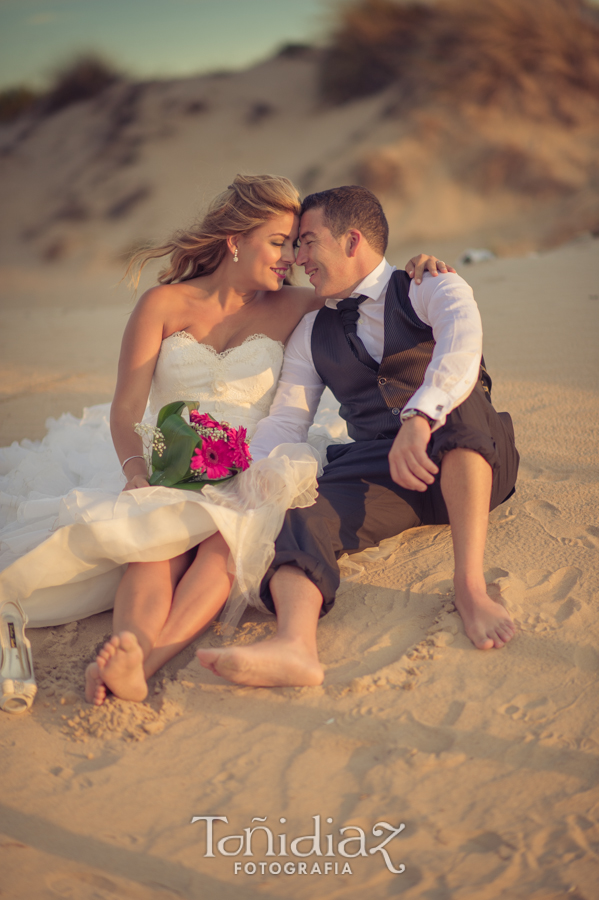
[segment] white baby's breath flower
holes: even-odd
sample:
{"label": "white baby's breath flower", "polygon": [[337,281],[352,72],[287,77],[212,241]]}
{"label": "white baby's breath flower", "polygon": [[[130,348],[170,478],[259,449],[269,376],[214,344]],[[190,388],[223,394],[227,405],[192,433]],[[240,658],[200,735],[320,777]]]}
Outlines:
{"label": "white baby's breath flower", "polygon": [[163,432],[157,426],[153,426],[146,423],[136,423],[133,430],[142,437],[144,452],[144,457],[149,466],[151,462],[152,452],[155,450],[161,458],[166,448]]}

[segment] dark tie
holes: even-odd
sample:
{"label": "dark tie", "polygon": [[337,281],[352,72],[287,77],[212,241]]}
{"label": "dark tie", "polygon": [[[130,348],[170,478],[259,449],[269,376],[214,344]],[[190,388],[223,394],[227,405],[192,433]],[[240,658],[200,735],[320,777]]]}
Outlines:
{"label": "dark tie", "polygon": [[359,316],[358,306],[368,298],[364,295],[358,295],[360,296],[347,298],[339,302],[336,307],[341,317],[345,334],[354,354],[362,363],[375,370],[378,370],[379,365],[368,352],[362,341],[357,334],[357,323]]}

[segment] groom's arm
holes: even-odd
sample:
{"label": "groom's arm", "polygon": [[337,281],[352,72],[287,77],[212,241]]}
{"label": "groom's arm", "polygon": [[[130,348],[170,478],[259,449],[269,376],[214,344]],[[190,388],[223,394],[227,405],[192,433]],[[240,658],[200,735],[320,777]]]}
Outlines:
{"label": "groom's arm", "polygon": [[421,320],[432,328],[435,343],[435,347],[422,384],[406,404],[406,409],[419,409],[434,420],[433,431],[445,424],[447,415],[468,397],[478,380],[482,353],[482,325],[479,311],[470,286],[459,275],[447,273],[434,279],[426,273],[421,285],[411,284],[409,296],[415,312]]}
{"label": "groom's arm", "polygon": [[[482,347],[482,327],[479,313],[470,286],[454,273],[434,280],[426,276],[420,286],[412,284],[410,288],[410,299],[417,316],[432,328],[436,344],[422,384],[406,404],[405,409],[418,409],[431,418],[433,431],[444,425],[448,414],[469,396],[479,376]],[[433,482],[438,469],[426,453],[431,433],[431,428],[424,418],[417,416],[405,422],[400,429],[389,454],[390,472],[394,481],[404,488],[423,491]]]}
{"label": "groom's arm", "polygon": [[252,456],[255,461],[268,455],[272,449],[282,443],[297,443],[306,441],[309,429],[311,425],[324,389],[324,385],[314,367],[311,352],[311,332],[317,311],[304,316],[291,336],[287,345],[277,391],[268,416],[259,422],[250,446]]}

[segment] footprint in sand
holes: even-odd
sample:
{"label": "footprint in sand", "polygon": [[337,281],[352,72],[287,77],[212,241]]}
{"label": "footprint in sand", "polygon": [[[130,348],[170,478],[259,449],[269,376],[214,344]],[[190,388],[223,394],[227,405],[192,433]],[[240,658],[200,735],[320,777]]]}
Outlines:
{"label": "footprint in sand", "polygon": [[466,853],[496,853],[502,860],[510,860],[517,851],[518,848],[515,842],[508,841],[500,835],[494,832],[484,832],[469,839],[460,849]]}
{"label": "footprint in sand", "polygon": [[[514,615],[519,626],[526,631],[538,631],[563,623],[582,608],[582,602],[571,595],[582,577],[581,569],[573,566],[566,566],[553,571],[534,569],[527,571],[523,580],[513,574],[496,580],[496,585],[504,598],[508,601],[510,612]],[[546,604],[561,604],[557,610]],[[542,608],[544,612],[536,612]]]}
{"label": "footprint in sand", "polygon": [[[557,867],[557,871],[573,874],[568,867],[570,863],[585,864],[589,872],[596,868],[596,850],[585,831],[587,823],[593,826],[586,817],[571,815],[557,822],[553,821],[549,826],[536,834],[530,850],[530,855],[536,856],[535,863],[540,871],[546,870],[549,865]],[[595,891],[578,892],[574,884],[569,888],[563,888],[559,896],[572,897],[576,900],[580,900],[584,897],[597,896]]]}
{"label": "footprint in sand", "polygon": [[552,602],[560,602],[566,599],[578,582],[581,576],[581,570],[573,566],[567,566],[560,568],[553,572],[549,573],[537,580],[534,586],[527,591],[527,596],[532,599],[540,598],[541,597]]}
{"label": "footprint in sand", "polygon": [[55,872],[46,877],[46,885],[53,894],[67,900],[115,900],[115,897],[132,898],[136,896],[128,891],[123,893],[120,886],[108,878],[90,873],[65,873]]}
{"label": "footprint in sand", "polygon": [[596,672],[599,668],[599,655],[596,649],[592,646],[587,644],[577,647],[574,652],[574,664],[582,671],[590,673]]}
{"label": "footprint in sand", "polygon": [[68,767],[56,766],[48,770],[50,773],[55,776],[66,782],[70,781],[74,775],[74,771]]}
{"label": "footprint in sand", "polygon": [[407,759],[408,764],[412,767],[418,769],[425,769],[438,767],[443,768],[455,768],[465,762],[467,758],[466,754],[458,751],[443,751],[439,753],[427,753],[416,750],[412,750]]}
{"label": "footprint in sand", "polygon": [[528,693],[517,695],[508,703],[501,707],[499,711],[513,719],[530,723],[539,723],[544,722],[551,718],[555,713],[555,706],[549,698],[540,694]]}
{"label": "footprint in sand", "polygon": [[581,546],[587,549],[599,549],[599,527],[593,525],[585,526],[576,524],[572,525],[565,520],[559,508],[546,501],[539,500],[526,502],[524,507],[529,515],[537,521],[547,533],[564,545],[570,545]]}
{"label": "footprint in sand", "polygon": [[490,521],[495,525],[504,525],[516,518],[518,514],[511,506],[505,507],[502,505],[490,514]]}
{"label": "footprint in sand", "polygon": [[[154,888],[146,884],[135,883],[127,878],[117,876],[109,877],[99,873],[86,871],[55,871],[46,875],[45,879],[46,885],[52,896],[58,897],[64,900],[171,900],[175,896],[182,896],[178,890],[163,889],[159,887]],[[49,896],[44,892],[44,897]]]}
{"label": "footprint in sand", "polygon": [[369,675],[360,676],[353,679],[348,689],[353,693],[361,694],[391,687],[401,687],[409,691],[418,685],[417,679],[422,673],[418,665],[438,658],[437,648],[445,647],[454,641],[454,635],[448,631],[439,631],[410,646],[398,659]]}
{"label": "footprint in sand", "polygon": [[569,619],[572,615],[581,610],[582,604],[579,600],[572,598],[568,598],[559,608],[555,616],[557,622],[562,623]]}

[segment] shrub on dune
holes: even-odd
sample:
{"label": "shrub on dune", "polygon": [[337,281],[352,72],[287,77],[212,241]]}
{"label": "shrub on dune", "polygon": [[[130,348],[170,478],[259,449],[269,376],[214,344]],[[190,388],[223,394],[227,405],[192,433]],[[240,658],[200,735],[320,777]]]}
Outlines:
{"label": "shrub on dune", "polygon": [[0,124],[11,123],[27,113],[31,113],[35,116],[49,116],[75,103],[92,99],[100,95],[108,88],[122,80],[122,76],[106,62],[94,55],[85,55],[79,57],[58,71],[49,89],[44,92],[36,92],[25,86],[10,87],[0,93]]}
{"label": "shrub on dune", "polygon": [[96,56],[89,55],[80,57],[71,64],[60,70],[51,89],[46,93],[41,102],[40,111],[45,114],[52,114],[69,105],[96,97],[109,87],[121,80],[121,76],[105,62]]}
{"label": "shrub on dune", "polygon": [[9,123],[17,119],[26,112],[31,110],[38,98],[37,93],[26,87],[9,88],[0,92],[0,124],[4,124]]}
{"label": "shrub on dune", "polygon": [[441,0],[434,4],[419,2],[401,3],[390,0],[358,0],[343,11],[340,24],[322,61],[321,88],[323,99],[338,104],[395,85],[398,92],[397,108],[402,110],[437,99],[456,106],[465,104],[510,106],[534,117],[559,116],[563,121],[576,120],[578,114],[571,104],[599,99],[599,12],[584,0]]}

